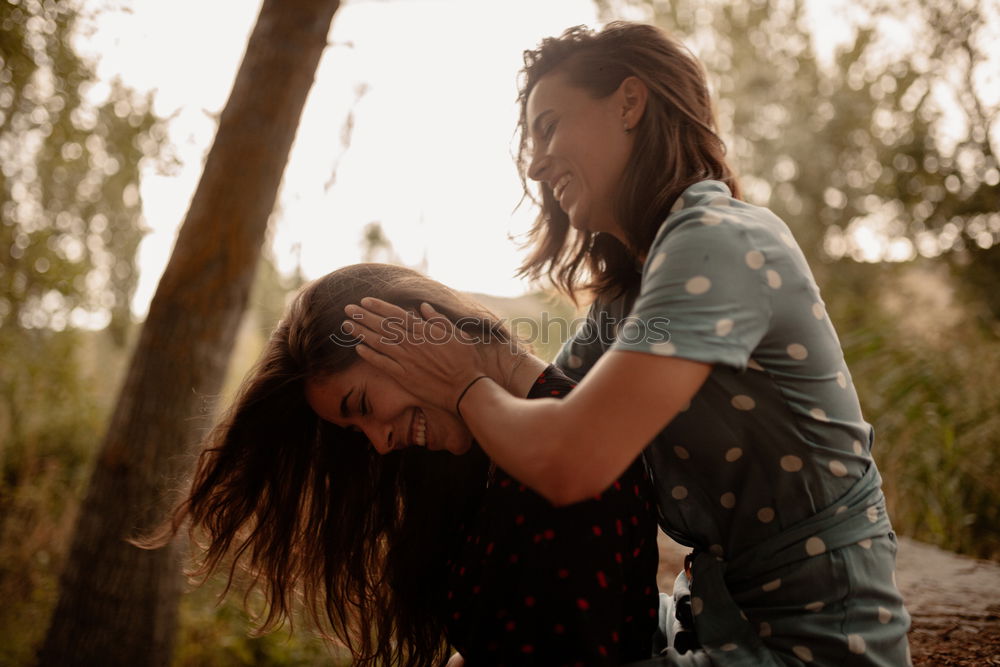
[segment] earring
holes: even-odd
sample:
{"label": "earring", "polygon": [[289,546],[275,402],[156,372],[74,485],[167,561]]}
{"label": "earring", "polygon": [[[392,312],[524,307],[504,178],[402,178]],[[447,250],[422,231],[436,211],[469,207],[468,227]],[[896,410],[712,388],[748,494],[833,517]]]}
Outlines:
{"label": "earring", "polygon": [[628,122],[623,120],[623,129],[626,134],[628,134],[631,132],[631,128],[628,126]]}

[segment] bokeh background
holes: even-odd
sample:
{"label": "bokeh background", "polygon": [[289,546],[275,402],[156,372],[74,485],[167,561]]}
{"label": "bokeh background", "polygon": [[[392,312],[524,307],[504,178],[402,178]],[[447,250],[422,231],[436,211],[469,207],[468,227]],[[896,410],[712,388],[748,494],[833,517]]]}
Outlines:
{"label": "bokeh background", "polygon": [[[204,397],[206,407],[225,402],[255,357],[291,292],[304,281],[351,262],[375,260],[407,264],[475,296],[505,317],[570,321],[580,313],[562,298],[512,277],[523,253],[516,242],[534,217],[513,168],[516,77],[521,51],[567,27],[622,18],[656,22],[682,40],[703,61],[716,98],[720,126],[750,201],[770,207],[789,223],[814,268],[877,440],[875,446],[895,526],[900,533],[964,554],[1000,561],[1000,49],[1000,4],[994,0],[723,0],[617,1],[356,0],[340,6],[288,162],[251,296],[221,395]],[[197,181],[261,3],[249,0],[220,3],[77,0],[0,0],[0,611],[0,665],[31,664],[52,611],[78,510],[134,344]],[[249,638],[239,599],[217,607],[219,581],[184,596],[174,665],[329,664],[329,654],[308,632]],[[557,327],[535,345],[540,356],[553,357],[564,329]]]}

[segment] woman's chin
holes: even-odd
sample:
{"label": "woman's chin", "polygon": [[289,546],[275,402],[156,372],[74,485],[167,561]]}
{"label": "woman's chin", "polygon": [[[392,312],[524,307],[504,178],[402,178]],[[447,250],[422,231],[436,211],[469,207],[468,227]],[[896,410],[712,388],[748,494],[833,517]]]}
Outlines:
{"label": "woman's chin", "polygon": [[470,451],[472,443],[471,438],[464,438],[448,444],[450,445],[445,448],[449,453],[458,456],[464,455]]}

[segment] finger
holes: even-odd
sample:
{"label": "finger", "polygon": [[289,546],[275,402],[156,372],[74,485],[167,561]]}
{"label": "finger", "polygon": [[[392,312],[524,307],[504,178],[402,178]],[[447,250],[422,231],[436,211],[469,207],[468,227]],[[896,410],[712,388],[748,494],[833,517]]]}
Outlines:
{"label": "finger", "polygon": [[423,302],[420,306],[420,311],[423,318],[428,321],[433,321],[439,319],[447,319],[432,307],[429,303]]}
{"label": "finger", "polygon": [[450,333],[455,328],[453,322],[436,310],[429,304],[425,302],[420,305],[420,314],[428,324],[434,324],[442,326]]}
{"label": "finger", "polygon": [[420,314],[424,319],[415,321],[412,330],[420,334],[425,338],[437,342],[442,342],[448,340],[453,337],[457,329],[454,323],[444,315],[433,309],[433,307],[426,303],[422,303],[419,308]]}
{"label": "finger", "polygon": [[364,343],[357,345],[355,349],[361,358],[379,370],[388,374],[401,382],[405,380],[405,368],[390,357],[376,350]]}
{"label": "finger", "polygon": [[360,306],[365,309],[380,316],[385,317],[405,318],[409,311],[393,304],[374,297],[365,297],[360,300]]}
{"label": "finger", "polygon": [[370,332],[378,333],[380,341],[384,342],[385,338],[396,345],[403,340],[406,328],[406,320],[393,316],[385,317],[357,305],[352,304],[345,307],[344,311],[350,318],[347,322],[362,327]]}
{"label": "finger", "polygon": [[377,317],[378,322],[366,321],[358,319],[345,320],[342,325],[343,330],[350,335],[372,348],[384,354],[390,349],[397,346],[405,340],[405,333],[390,322]]}

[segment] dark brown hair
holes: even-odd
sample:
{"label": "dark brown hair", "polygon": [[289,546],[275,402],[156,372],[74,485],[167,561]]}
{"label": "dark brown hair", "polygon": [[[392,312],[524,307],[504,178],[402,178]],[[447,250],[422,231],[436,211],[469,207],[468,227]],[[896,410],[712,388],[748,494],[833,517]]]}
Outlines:
{"label": "dark brown hair", "polygon": [[228,562],[228,591],[238,570],[249,578],[249,588],[262,590],[267,604],[257,631],[265,632],[292,618],[299,601],[327,638],[337,638],[349,647],[357,664],[442,665],[447,656],[441,608],[448,550],[468,512],[476,510],[490,462],[477,446],[463,456],[411,448],[380,456],[363,436],[320,420],[305,401],[305,382],[347,369],[359,359],[352,344],[343,343],[344,306],[371,295],[414,310],[425,301],[470,333],[489,334],[498,342],[510,343],[509,334],[487,311],[415,271],[393,265],[361,264],[340,269],[305,286],[294,299],[241,388],[232,406],[206,438],[187,495],[156,534],[134,542],[148,548],[165,545],[187,524],[192,541],[202,548],[189,574],[203,579]]}
{"label": "dark brown hair", "polygon": [[[599,297],[614,297],[636,286],[640,279],[635,259],[647,251],[676,199],[690,185],[709,178],[725,182],[736,197],[741,197],[736,179],[725,159],[725,146],[716,132],[715,119],[704,73],[695,56],[654,26],[614,21],[597,33],[582,26],[567,29],[560,37],[545,38],[535,50],[525,51],[518,101],[520,105],[518,167],[526,197],[540,204],[541,211],[526,238],[533,249],[518,271],[533,280],[544,276],[572,297],[579,286],[596,291]],[[635,128],[635,145],[619,186],[614,210],[627,238],[627,247],[610,234],[574,230],[547,185],[540,185],[541,202],[528,187],[527,174],[530,161],[528,98],[540,79],[555,72],[566,75],[569,83],[585,90],[597,100],[611,95],[627,77],[634,76],[646,83],[649,93],[644,114]]]}

